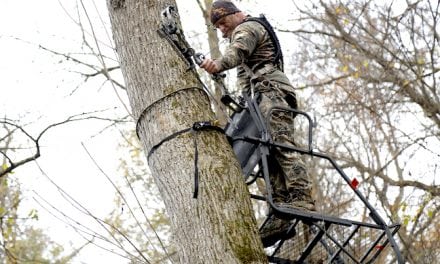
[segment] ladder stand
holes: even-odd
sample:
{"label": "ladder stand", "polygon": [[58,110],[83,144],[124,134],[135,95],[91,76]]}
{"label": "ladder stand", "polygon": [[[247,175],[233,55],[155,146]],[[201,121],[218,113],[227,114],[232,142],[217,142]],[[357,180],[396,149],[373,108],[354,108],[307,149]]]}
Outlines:
{"label": "ladder stand", "polygon": [[[290,108],[278,107],[272,107],[269,111],[269,116],[276,111],[282,111],[305,117],[308,121],[308,144],[307,149],[298,148],[294,146],[273,142],[270,136],[268,120],[263,119],[256,97],[252,98],[244,94],[241,102],[237,103],[230,99],[225,101],[233,102],[235,111],[230,122],[225,128],[225,132],[241,165],[248,185],[254,183],[258,177],[263,178],[266,186],[266,196],[251,194],[254,199],[266,201],[271,210],[262,227],[273,214],[277,217],[291,220],[291,225],[288,232],[294,231],[297,235],[287,240],[282,239],[269,249],[266,249],[270,263],[312,263],[311,254],[325,254],[325,263],[335,263],[339,264],[352,263],[373,263],[389,244],[392,250],[391,259],[399,264],[403,264],[404,261],[394,237],[399,229],[399,224],[388,225],[365,197],[356,187],[350,179],[331,157],[312,150],[312,120],[307,113]],[[317,212],[305,211],[292,208],[280,208],[273,201],[271,184],[269,178],[269,166],[268,159],[270,155],[270,149],[274,147],[291,150],[301,154],[324,159],[330,162],[333,167],[352,190],[369,213],[369,222],[356,221],[327,215]],[[307,226],[310,231],[310,239],[298,250],[299,243],[294,243],[298,235],[298,223]],[[287,258],[281,252],[282,247],[287,244],[290,239],[296,246],[297,252],[293,257]],[[258,167],[257,173],[253,170]],[[322,250],[317,252],[318,247]]]}
{"label": "ladder stand", "polygon": [[[268,260],[272,263],[312,263],[310,258],[316,251],[316,247],[324,248],[327,263],[343,264],[348,263],[373,263],[389,244],[392,249],[393,260],[400,264],[405,263],[394,237],[401,225],[395,224],[387,225],[383,219],[363,195],[352,183],[349,178],[330,156],[312,150],[312,121],[309,115],[304,112],[289,108],[273,107],[269,112],[269,117],[273,111],[282,111],[304,116],[309,122],[307,150],[288,145],[273,142],[269,133],[269,124],[264,120],[255,97],[243,96],[243,102],[237,103],[227,94],[222,99],[223,103],[234,109],[232,120],[226,127],[225,132],[241,165],[245,178],[253,177],[247,184],[252,184],[259,176],[265,180],[267,194],[265,197],[253,194],[251,198],[266,201],[272,210],[268,217],[272,215],[291,220],[292,224],[287,232],[295,230],[296,236],[289,240],[281,239],[268,255]],[[369,213],[370,222],[355,221],[314,212],[293,209],[280,208],[273,202],[272,189],[269,178],[269,165],[270,149],[274,147],[298,152],[303,155],[307,155],[324,159],[330,162],[334,168],[356,195]],[[186,40],[178,19],[177,7],[167,6],[161,13],[161,24],[158,30],[159,35],[168,41],[179,56],[186,62],[188,69],[196,74],[194,60],[198,65],[203,58],[195,53]],[[300,234],[299,229],[300,222],[311,230],[311,236],[294,257],[285,257],[280,253],[283,245],[295,240]],[[204,90],[209,94],[209,90],[205,86]],[[258,166],[258,173],[253,171]]]}

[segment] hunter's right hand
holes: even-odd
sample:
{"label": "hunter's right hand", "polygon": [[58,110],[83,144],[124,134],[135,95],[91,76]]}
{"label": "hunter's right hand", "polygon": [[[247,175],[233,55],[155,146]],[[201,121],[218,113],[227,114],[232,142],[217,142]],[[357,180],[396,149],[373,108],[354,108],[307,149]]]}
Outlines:
{"label": "hunter's right hand", "polygon": [[220,66],[218,62],[209,58],[206,58],[200,65],[201,68],[206,69],[204,70],[211,74],[218,73],[220,70]]}

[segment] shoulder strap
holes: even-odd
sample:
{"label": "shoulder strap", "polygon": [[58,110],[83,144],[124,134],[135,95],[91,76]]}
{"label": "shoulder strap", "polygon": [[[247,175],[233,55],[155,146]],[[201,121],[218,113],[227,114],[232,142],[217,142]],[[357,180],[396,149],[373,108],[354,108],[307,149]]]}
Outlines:
{"label": "shoulder strap", "polygon": [[283,67],[284,67],[283,56],[281,48],[280,43],[273,28],[269,22],[263,14],[259,14],[261,15],[258,17],[247,17],[244,22],[249,21],[254,21],[259,23],[265,28],[268,33],[275,48],[275,54],[274,63],[279,66],[282,71],[284,70]]}

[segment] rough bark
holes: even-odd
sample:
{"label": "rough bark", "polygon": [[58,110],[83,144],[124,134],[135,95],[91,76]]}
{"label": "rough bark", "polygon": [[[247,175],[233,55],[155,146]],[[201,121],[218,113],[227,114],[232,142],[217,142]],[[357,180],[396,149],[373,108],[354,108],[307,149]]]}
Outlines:
{"label": "rough bark", "polygon": [[[210,10],[208,9],[212,4],[213,0],[204,0],[204,4],[206,8],[202,9],[203,16],[205,20],[207,33],[208,37],[209,51],[209,56],[212,58],[219,58],[221,55],[219,44],[219,40],[217,32],[213,26],[210,21]],[[227,114],[227,109],[223,104],[217,103],[214,104],[216,115],[222,125],[226,125],[228,117]],[[223,94],[222,91],[222,85],[224,85],[224,80],[220,80],[219,83],[214,81],[214,88],[216,100],[219,103]]]}
{"label": "rough bark", "polygon": [[[243,181],[240,168],[224,135],[216,131],[201,131],[196,133],[185,133],[164,143],[149,157],[149,165],[170,217],[175,243],[181,263],[267,263],[258,234],[248,191]],[[161,10],[168,4],[176,5],[174,1],[108,0],[108,6],[114,38],[133,114],[139,125],[138,133],[145,152],[149,152],[153,146],[172,133],[191,127],[194,122],[214,119],[214,115],[210,108],[209,100],[195,77],[168,43],[157,34]],[[196,138],[199,155],[198,167],[200,176],[199,194],[197,199],[192,198],[194,189],[194,135]]]}

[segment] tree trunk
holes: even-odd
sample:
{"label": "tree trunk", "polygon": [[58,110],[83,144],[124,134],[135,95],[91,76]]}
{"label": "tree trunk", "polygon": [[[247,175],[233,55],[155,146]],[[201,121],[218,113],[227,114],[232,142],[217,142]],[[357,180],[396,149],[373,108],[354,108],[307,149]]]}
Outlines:
{"label": "tree trunk", "polygon": [[[156,149],[149,158],[149,166],[163,198],[171,223],[175,243],[181,263],[263,263],[267,262],[258,234],[248,191],[243,181],[240,167],[224,135],[216,131],[205,130],[193,133],[184,133],[167,141]],[[171,1],[108,0],[108,7],[116,46],[133,114],[137,121],[139,137],[146,153],[167,136],[192,126],[194,122],[212,120],[214,116],[208,99],[194,75],[165,39],[161,38],[156,31],[159,27],[160,13],[167,3],[176,3]],[[198,169],[200,178],[198,199],[193,198],[195,169],[194,162],[195,147],[194,138],[196,138],[198,152]]]}
{"label": "tree trunk", "polygon": [[[212,28],[212,25],[210,19],[210,11],[209,7],[211,7],[213,0],[204,0],[205,9],[202,8],[202,13],[205,21],[208,38],[209,50],[209,57],[214,58],[219,58],[221,55],[219,44],[219,39],[216,30]],[[228,117],[226,113],[227,113],[227,109],[224,105],[220,103],[214,104],[216,115],[222,125],[226,125]],[[224,80],[219,80],[219,82],[214,82],[214,95],[216,99],[216,102],[220,102],[223,94],[222,87],[224,84]]]}

